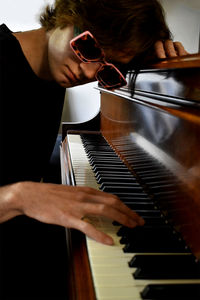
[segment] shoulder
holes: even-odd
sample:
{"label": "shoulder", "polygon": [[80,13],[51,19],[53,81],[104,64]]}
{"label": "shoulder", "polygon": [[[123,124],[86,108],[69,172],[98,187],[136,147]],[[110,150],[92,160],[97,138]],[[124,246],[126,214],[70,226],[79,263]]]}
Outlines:
{"label": "shoulder", "polygon": [[12,32],[5,24],[1,24],[0,27],[0,41],[10,41],[8,40],[14,41],[16,40],[12,33]]}
{"label": "shoulder", "polygon": [[13,35],[11,30],[4,24],[0,25],[0,54],[1,58],[5,56],[9,56],[10,53],[16,53],[16,49],[18,48],[19,50],[19,44],[17,40]]}

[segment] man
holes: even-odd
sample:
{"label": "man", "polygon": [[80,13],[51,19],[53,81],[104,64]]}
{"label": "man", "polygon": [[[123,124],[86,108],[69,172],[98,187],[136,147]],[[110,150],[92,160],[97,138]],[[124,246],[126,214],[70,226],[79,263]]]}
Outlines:
{"label": "man", "polygon": [[[165,22],[162,10],[157,0],[131,0],[105,1],[85,0],[81,1],[63,0],[56,0],[53,8],[48,7],[41,17],[42,28],[32,31],[12,33],[4,24],[0,29],[0,71],[1,77],[0,85],[2,110],[1,123],[1,177],[0,200],[0,223],[19,215],[25,215],[39,221],[77,229],[98,241],[110,245],[114,242],[112,238],[96,229],[90,224],[83,221],[82,217],[89,214],[106,216],[117,221],[126,226],[133,227],[145,223],[139,216],[128,208],[115,196],[88,188],[65,186],[40,182],[45,172],[56,138],[62,110],[65,88],[87,83],[96,80],[95,76],[102,64],[111,64],[122,75],[124,66],[127,71],[130,62],[153,53],[153,48],[158,58],[187,54],[183,47],[180,43],[173,43],[170,39],[170,33]],[[85,62],[78,57],[70,42],[80,34],[88,31],[101,50],[101,58],[94,61]]]}
{"label": "man", "polygon": [[[139,62],[141,58],[146,60],[155,53],[158,58],[187,54],[180,43],[173,43],[170,39],[170,33],[166,25],[161,7],[156,0],[78,0],[56,0],[53,7],[48,7],[40,17],[42,28],[32,31],[12,33],[4,24],[0,28],[0,100],[1,104],[0,129],[1,142],[0,147],[0,226],[1,249],[3,257],[8,257],[0,271],[5,279],[4,294],[11,295],[10,299],[14,299],[15,295],[29,299],[29,292],[36,295],[35,299],[39,299],[38,294],[42,287],[44,295],[56,294],[58,300],[66,284],[59,275],[61,268],[66,268],[61,257],[65,257],[64,246],[59,242],[60,233],[51,226],[49,231],[44,230],[44,223],[59,225],[77,229],[99,242],[109,245],[113,244],[112,238],[81,219],[87,215],[100,215],[108,217],[126,226],[133,227],[144,224],[143,219],[123,204],[116,196],[89,188],[66,186],[50,183],[42,183],[57,136],[66,88],[86,83],[98,79],[101,84],[107,84],[108,88],[114,88],[111,83],[114,77],[110,76],[111,82],[107,83],[103,81],[101,70],[106,67],[108,72],[114,72],[119,75],[120,83],[124,84],[124,75],[133,61]],[[82,37],[91,39],[93,47],[99,52],[94,59],[88,56],[85,62],[83,56],[87,54],[92,44],[86,45],[87,53],[82,53],[78,56],[75,48]]]}

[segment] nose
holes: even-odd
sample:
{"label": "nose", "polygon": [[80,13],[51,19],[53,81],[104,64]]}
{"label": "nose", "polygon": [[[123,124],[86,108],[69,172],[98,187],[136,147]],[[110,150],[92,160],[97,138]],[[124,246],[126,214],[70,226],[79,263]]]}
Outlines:
{"label": "nose", "polygon": [[101,65],[102,64],[98,62],[92,63],[87,63],[81,62],[80,65],[80,67],[85,77],[92,80],[93,79],[95,78],[95,75],[98,69],[99,69]]}

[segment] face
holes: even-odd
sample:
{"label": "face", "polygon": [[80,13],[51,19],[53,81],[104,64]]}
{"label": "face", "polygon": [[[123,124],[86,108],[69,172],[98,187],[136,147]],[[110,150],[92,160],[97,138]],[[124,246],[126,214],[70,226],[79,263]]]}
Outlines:
{"label": "face", "polygon": [[[69,26],[63,29],[57,28],[48,33],[49,37],[48,46],[48,55],[49,65],[53,79],[57,81],[60,85],[66,88],[75,86],[91,82],[96,80],[95,75],[101,64],[97,62],[95,63],[85,63],[80,60],[74,53],[70,46],[70,40],[74,38],[74,26]],[[104,51],[106,56],[105,59],[107,61],[125,64],[129,62],[133,57],[130,53],[128,56],[126,54],[119,51]]]}

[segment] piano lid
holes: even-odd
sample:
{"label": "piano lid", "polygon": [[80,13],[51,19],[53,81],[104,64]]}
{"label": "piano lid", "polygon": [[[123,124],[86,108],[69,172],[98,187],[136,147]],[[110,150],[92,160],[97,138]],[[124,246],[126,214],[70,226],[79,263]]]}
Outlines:
{"label": "piano lid", "polygon": [[200,54],[195,54],[174,58],[164,59],[157,63],[151,65],[147,68],[143,66],[139,72],[130,71],[127,76],[128,85],[124,88],[119,89],[119,93],[128,96],[133,97],[133,95],[139,97],[139,100],[143,96],[150,96],[149,93],[152,93],[154,98],[161,101],[166,101],[170,103],[174,103],[178,105],[198,106],[200,102]]}

